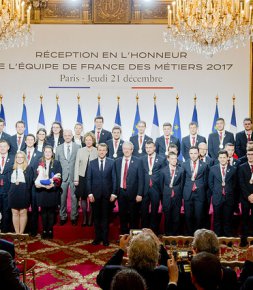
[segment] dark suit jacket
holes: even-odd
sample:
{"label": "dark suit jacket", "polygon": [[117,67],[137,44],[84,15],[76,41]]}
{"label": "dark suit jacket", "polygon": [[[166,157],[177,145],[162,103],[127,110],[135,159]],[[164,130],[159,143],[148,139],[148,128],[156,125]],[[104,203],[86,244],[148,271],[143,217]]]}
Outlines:
{"label": "dark suit jacket", "polygon": [[15,258],[15,250],[14,245],[13,243],[3,239],[0,239],[0,250],[6,251],[6,252],[10,253],[13,259]]}
{"label": "dark suit jacket", "polygon": [[[119,249],[100,271],[97,277],[97,284],[104,290],[109,290],[111,282],[116,273],[121,270],[126,268],[127,267],[121,265],[123,260],[124,252],[123,250]],[[146,282],[147,286],[149,290],[163,290],[167,288],[168,280],[168,268],[162,265],[157,267],[152,271],[143,271],[136,269]]]}
{"label": "dark suit jacket", "polygon": [[240,166],[239,167],[238,171],[240,188],[241,188],[242,200],[247,201],[248,201],[248,197],[252,192],[253,194],[253,184],[250,184],[251,174],[252,176],[251,169],[248,162],[246,163],[245,163]]}
{"label": "dark suit jacket", "polygon": [[[47,139],[46,143],[54,148],[55,143],[54,136],[48,136]],[[59,146],[59,145],[64,143],[64,141],[63,137],[60,137],[58,138],[58,142],[57,146]]]}
{"label": "dark suit jacket", "polygon": [[248,162],[248,160],[247,155],[245,155],[241,157],[237,160],[241,163],[238,163],[241,165],[247,162]]}
{"label": "dark suit jacket", "polygon": [[[197,187],[197,191],[199,198],[200,201],[205,201],[206,197],[206,192],[208,184],[208,165],[201,161],[199,161],[199,163],[197,175],[195,179],[195,183]],[[191,197],[192,189],[194,181],[191,180],[192,174],[191,170],[190,159],[187,160],[187,161],[183,163],[182,168],[184,169],[185,175],[185,182],[183,192],[183,196],[184,200],[189,200]]]}
{"label": "dark suit jacket", "polygon": [[142,146],[142,153],[138,153],[139,147],[138,139],[138,135],[134,135],[136,136],[132,136],[131,135],[130,140],[133,144],[134,145],[133,156],[140,157],[141,157],[147,154],[145,148],[145,144],[146,146],[147,141],[152,140],[152,138],[146,135],[145,134],[143,139]]}
{"label": "dark suit jacket", "polygon": [[[190,158],[189,155],[189,150],[191,146],[191,144],[190,135],[187,135],[189,136],[185,136],[182,140],[181,145],[181,151],[183,156],[185,160],[185,161],[189,159]],[[198,147],[198,144],[203,142],[206,143],[206,138],[202,136],[198,135],[197,136],[197,137],[195,141],[195,146]]]}
{"label": "dark suit jacket", "polygon": [[156,189],[156,190],[160,192],[160,172],[163,166],[164,159],[156,154],[154,159],[153,160],[154,163],[152,171],[152,175],[149,175],[149,159],[148,155],[141,157],[143,170],[144,178],[144,192],[143,190],[144,195],[148,193],[150,181],[150,177],[152,181],[152,187]]}
{"label": "dark suit jacket", "polygon": [[[100,135],[99,143],[105,143],[109,140],[112,139],[112,135],[111,132],[108,131],[104,129],[102,129]],[[95,130],[90,131],[94,134],[95,134]]]}
{"label": "dark suit jacket", "polygon": [[205,156],[205,161],[202,161],[207,164],[210,169],[214,164],[215,162],[214,161],[211,157],[207,156]]}
{"label": "dark suit jacket", "polygon": [[[16,154],[18,150],[17,135],[16,133],[15,135],[14,135],[9,138],[10,148],[9,153],[13,155],[15,155]],[[20,147],[20,151],[24,151],[26,149],[25,138],[25,136],[22,141],[22,143]]]}
{"label": "dark suit jacket", "polygon": [[[42,156],[43,155],[42,152],[41,152],[36,149],[35,149],[31,157],[29,165],[32,167],[36,166],[38,162],[38,161]],[[27,156],[27,149],[24,150],[24,151]]]}
{"label": "dark suit jacket", "polygon": [[[219,134],[217,132],[209,134],[208,141],[208,152],[209,156],[213,158],[213,159],[217,159],[218,155],[218,153],[221,149],[219,147],[220,143]],[[225,131],[225,136],[223,142],[223,147],[224,147],[226,143],[230,143],[234,144],[235,143],[234,138],[234,136],[231,132]]]}
{"label": "dark suit jacket", "polygon": [[[245,285],[252,283],[251,285],[253,285],[253,262],[246,260],[244,264],[238,280],[239,280],[239,285],[242,286],[242,285],[244,286],[240,289],[243,290],[251,290],[252,288],[245,287],[247,286]],[[246,282],[249,277],[251,281],[245,283],[245,280]]]}
{"label": "dark suit jacket", "polygon": [[[143,194],[143,183],[144,185],[143,176],[143,171],[142,164],[140,159],[132,155],[131,160],[131,161],[129,165],[126,183],[127,187],[126,192],[129,193],[130,198],[133,200],[136,198],[136,195],[142,196]],[[119,196],[120,188],[121,176],[121,172],[122,162],[123,158],[121,157],[115,161],[115,169],[116,177],[115,194]]]}
{"label": "dark suit jacket", "polygon": [[[239,158],[244,156],[245,154],[246,156],[246,146],[248,141],[246,136],[245,131],[241,131],[236,134],[235,149],[235,151]],[[251,134],[251,141],[253,141],[253,134]]]}
{"label": "dark suit jacket", "polygon": [[100,164],[99,163],[98,159],[95,159],[90,162],[88,169],[87,180],[87,184],[88,194],[93,194],[95,201],[103,197],[107,199],[110,199],[111,193],[112,195],[114,191],[113,187],[115,184],[114,160],[113,160],[109,158],[105,158],[105,163],[103,172],[101,173],[99,169]]}
{"label": "dark suit jacket", "polygon": [[114,152],[114,148],[113,139],[111,139],[106,142],[106,143],[108,147],[108,151],[107,156],[110,158],[115,160],[116,159],[123,156],[122,146],[124,142],[122,139],[121,141],[120,139],[118,148],[117,152],[117,156],[115,159],[113,156]]}
{"label": "dark suit jacket", "polygon": [[[162,136],[157,138],[155,142],[156,148],[157,155],[158,154],[164,156],[165,156],[166,148],[165,142],[165,138],[164,135]],[[177,145],[178,149],[178,155],[180,155],[180,143],[179,139],[172,135],[171,137],[170,135],[170,144],[174,144]]]}
{"label": "dark suit jacket", "polygon": [[[217,206],[218,205],[222,202],[222,177],[219,163],[210,169],[209,176],[209,187],[211,191],[213,205]],[[237,169],[232,166],[228,165],[227,168],[227,172],[225,178],[225,188],[226,200],[230,200],[232,206],[234,202],[234,193],[236,182],[236,170]]]}
{"label": "dark suit jacket", "polygon": [[19,272],[15,265],[14,261],[12,257],[8,252],[1,250],[0,251],[0,288],[2,289],[29,290],[30,288],[23,283],[20,279],[19,276]]}
{"label": "dark suit jacket", "polygon": [[8,154],[7,159],[5,164],[4,169],[2,173],[0,171],[0,180],[3,180],[3,186],[0,186],[0,194],[2,193],[6,193],[8,192],[10,187],[11,175],[13,171],[14,157],[13,155]]}
{"label": "dark suit jacket", "polygon": [[6,133],[7,132],[2,132],[1,138],[0,139],[2,140],[6,140],[9,144],[10,141],[10,137],[12,136]]}

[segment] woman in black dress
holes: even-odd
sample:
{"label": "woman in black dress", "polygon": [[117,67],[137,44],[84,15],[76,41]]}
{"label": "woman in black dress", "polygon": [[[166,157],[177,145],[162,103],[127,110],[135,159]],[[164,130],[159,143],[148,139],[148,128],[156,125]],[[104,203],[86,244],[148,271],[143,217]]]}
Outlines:
{"label": "woman in black dress", "polygon": [[[40,161],[37,170],[36,169],[37,177],[35,181],[35,185],[37,194],[37,202],[41,209],[42,221],[43,229],[42,238],[53,238],[53,228],[55,221],[56,210],[60,202],[61,184],[61,180],[62,168],[60,162],[54,159],[54,155],[52,146],[46,145],[43,152],[43,156]],[[58,175],[57,178],[54,178],[55,175]]]}
{"label": "woman in black dress", "polygon": [[31,169],[28,165],[27,159],[25,153],[20,151],[16,154],[15,158],[12,175],[11,176],[11,184],[8,196],[9,207],[11,208],[12,212],[12,218],[15,232],[19,234],[23,234],[27,223],[27,209],[30,203],[30,191],[32,186],[33,178],[33,173]]}

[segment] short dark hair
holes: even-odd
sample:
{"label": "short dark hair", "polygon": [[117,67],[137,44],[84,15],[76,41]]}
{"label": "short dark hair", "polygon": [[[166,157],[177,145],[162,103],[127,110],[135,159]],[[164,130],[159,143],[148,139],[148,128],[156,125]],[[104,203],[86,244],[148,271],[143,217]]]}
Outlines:
{"label": "short dark hair", "polygon": [[247,117],[245,118],[244,118],[243,122],[248,121],[250,121],[252,124],[252,122],[251,118]]}
{"label": "short dark hair", "polygon": [[0,118],[0,123],[5,123],[5,120],[2,118]]}
{"label": "short dark hair", "polygon": [[150,141],[149,139],[146,143],[146,145],[154,144],[152,145],[156,146],[154,141],[150,139]]}
{"label": "short dark hair", "polygon": [[104,122],[104,118],[101,116],[97,116],[94,118],[94,122],[97,120],[102,120],[102,122]]}
{"label": "short dark hair", "polygon": [[196,125],[194,126],[198,127],[198,123],[194,121],[193,121],[189,123],[189,127],[193,125]]}
{"label": "short dark hair", "polygon": [[168,157],[172,156],[176,156],[177,158],[177,154],[174,152],[169,152],[168,155]]}
{"label": "short dark hair", "polygon": [[225,147],[227,146],[231,146],[235,147],[236,146],[232,143],[227,143],[226,142]]}
{"label": "short dark hair", "polygon": [[225,122],[224,118],[219,118],[216,120],[216,124],[218,121],[223,121],[225,124]]}
{"label": "short dark hair", "polygon": [[191,146],[189,149],[189,151],[193,149],[196,149],[199,153],[199,148],[196,146]]}
{"label": "short dark hair", "polygon": [[141,120],[139,121],[138,121],[137,125],[142,124],[144,124],[146,128],[146,122],[142,120]]}
{"label": "short dark hair", "polygon": [[219,156],[225,154],[228,158],[228,152],[225,150],[222,150],[218,151],[218,158]]}
{"label": "short dark hair", "polygon": [[115,130],[119,130],[121,134],[122,132],[122,130],[120,126],[115,126],[112,128],[112,132]]}
{"label": "short dark hair", "polygon": [[97,146],[97,150],[99,146],[100,147],[105,147],[107,150],[108,152],[108,145],[105,143],[99,143]]}
{"label": "short dark hair", "polygon": [[178,146],[175,144],[174,143],[170,143],[168,148],[176,148],[178,151]]}
{"label": "short dark hair", "polygon": [[201,287],[206,290],[216,289],[219,284],[220,284],[222,276],[222,270],[220,261],[218,257],[217,256],[210,253],[205,252],[201,252],[193,256],[193,257],[191,261],[191,268],[192,276],[196,279],[196,283]]}
{"label": "short dark hair", "polygon": [[25,138],[25,142],[27,139],[27,137],[33,137],[34,141],[36,141],[36,137],[32,134],[30,133],[26,135]]}
{"label": "short dark hair", "polygon": [[247,148],[247,152],[253,152],[253,148],[249,148],[248,150]]}
{"label": "short dark hair", "polygon": [[168,126],[172,127],[172,124],[168,122],[165,122],[163,125],[163,127]]}
{"label": "short dark hair", "polygon": [[25,122],[22,120],[20,120],[16,122],[15,126],[16,128],[18,124],[23,124],[25,128]]}
{"label": "short dark hair", "polygon": [[9,141],[8,141],[4,139],[0,139],[0,143],[6,143],[9,147],[10,145]]}

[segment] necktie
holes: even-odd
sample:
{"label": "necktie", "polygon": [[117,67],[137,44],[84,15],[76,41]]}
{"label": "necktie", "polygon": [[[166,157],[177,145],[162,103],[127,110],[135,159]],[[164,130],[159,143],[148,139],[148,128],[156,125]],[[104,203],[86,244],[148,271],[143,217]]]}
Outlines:
{"label": "necktie", "polygon": [[127,188],[127,184],[126,179],[127,181],[128,166],[128,159],[125,159],[124,176],[123,174],[123,189],[126,189]]}
{"label": "necktie", "polygon": [[[174,176],[175,170],[173,169],[171,169],[171,180]],[[173,198],[175,194],[175,193],[173,188],[172,187],[171,198]],[[171,185],[172,185],[172,184],[171,183]]]}
{"label": "necktie", "polygon": [[3,155],[2,157],[2,161],[1,166],[3,169],[5,161],[5,157]]}
{"label": "necktie", "polygon": [[100,131],[97,131],[97,143],[99,143],[100,137]]}
{"label": "necktie", "polygon": [[168,148],[169,142],[169,138],[164,139],[166,140],[166,145]]}
{"label": "necktie", "polygon": [[118,140],[115,140],[115,144],[114,142],[115,146],[115,150],[116,148],[117,150]]}
{"label": "necktie", "polygon": [[220,143],[222,140],[222,132],[220,132],[219,135]]}
{"label": "necktie", "polygon": [[18,136],[18,146],[20,146],[21,142],[21,136]]}
{"label": "necktie", "polygon": [[192,137],[192,146],[195,146],[195,137]]}
{"label": "necktie", "polygon": [[[226,167],[222,166],[222,176],[223,176],[222,180],[225,181],[225,168]],[[222,186],[222,195],[226,196],[225,195],[225,186]]]}
{"label": "necktie", "polygon": [[251,134],[247,134],[248,138],[247,137],[247,141],[251,141]]}
{"label": "necktie", "polygon": [[143,142],[142,138],[144,137],[140,136],[140,147],[142,147],[142,142]]}
{"label": "necktie", "polygon": [[253,174],[253,165],[251,165],[251,171]]}
{"label": "necktie", "polygon": [[103,160],[100,160],[100,171],[103,172]]}
{"label": "necktie", "polygon": [[[193,177],[196,178],[195,173],[196,165],[196,161],[194,161],[193,164]],[[194,182],[192,186],[192,190],[193,192],[196,191],[197,187],[195,181]]]}
{"label": "necktie", "polygon": [[31,157],[31,153],[29,149],[27,156],[28,162],[29,164]]}
{"label": "necktie", "polygon": [[67,148],[67,159],[69,162],[70,156],[70,145],[68,145]]}
{"label": "necktie", "polygon": [[[4,168],[5,158],[6,157],[2,156],[1,169],[1,173],[3,173]],[[3,186],[3,179],[1,179],[0,182],[0,186]]]}
{"label": "necktie", "polygon": [[[152,168],[152,156],[149,157],[150,173],[151,172],[153,171],[151,170]],[[153,184],[152,181],[151,174],[150,176],[150,180],[149,185],[151,188]]]}

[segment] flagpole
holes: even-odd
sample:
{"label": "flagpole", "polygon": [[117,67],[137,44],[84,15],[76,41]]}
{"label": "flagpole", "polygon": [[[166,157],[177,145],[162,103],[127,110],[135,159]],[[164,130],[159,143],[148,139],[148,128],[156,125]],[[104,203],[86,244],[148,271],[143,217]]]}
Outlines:
{"label": "flagpole", "polygon": [[157,98],[155,94],[154,95],[153,100],[154,98],[154,104],[156,104],[156,98]]}
{"label": "flagpole", "polygon": [[2,101],[3,97],[4,96],[0,95],[0,105],[2,105]]}
{"label": "flagpole", "polygon": [[78,102],[78,106],[80,103],[80,97],[79,92],[77,98]]}
{"label": "flagpole", "polygon": [[97,98],[98,100],[98,104],[100,104],[100,102],[101,98],[100,93]]}
{"label": "flagpole", "polygon": [[232,99],[233,105],[234,107],[235,103],[236,98],[234,93]]}
{"label": "flagpole", "polygon": [[177,105],[178,105],[179,97],[177,93],[176,100]]}
{"label": "flagpole", "polygon": [[56,95],[56,102],[58,106],[59,97],[60,96]]}
{"label": "flagpole", "polygon": [[40,99],[41,105],[43,102],[43,96],[41,94]]}
{"label": "flagpole", "polygon": [[216,100],[216,105],[218,105],[219,97],[217,93]]}
{"label": "flagpole", "polygon": [[194,98],[194,105],[196,106],[197,97],[195,93]]}
{"label": "flagpole", "polygon": [[117,96],[117,101],[119,105],[120,97],[121,96]]}
{"label": "flagpole", "polygon": [[23,104],[25,104],[25,100],[26,98],[24,93],[22,98],[23,100]]}

